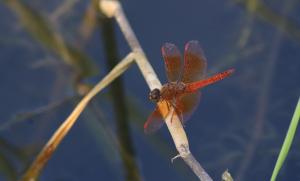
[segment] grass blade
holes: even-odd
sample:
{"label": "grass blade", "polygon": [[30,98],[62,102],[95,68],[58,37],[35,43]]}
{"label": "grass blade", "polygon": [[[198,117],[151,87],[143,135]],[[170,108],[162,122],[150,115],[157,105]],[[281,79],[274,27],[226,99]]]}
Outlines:
{"label": "grass blade", "polygon": [[299,97],[298,102],[293,116],[287,133],[282,147],[279,155],[274,169],[272,174],[271,181],[275,181],[278,174],[285,160],[290,148],[292,142],[297,128],[300,116],[300,99]]}

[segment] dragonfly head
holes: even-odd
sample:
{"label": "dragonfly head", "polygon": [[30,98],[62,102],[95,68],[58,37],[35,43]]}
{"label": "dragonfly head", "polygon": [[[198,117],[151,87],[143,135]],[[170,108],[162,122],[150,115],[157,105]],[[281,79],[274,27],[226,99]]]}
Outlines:
{"label": "dragonfly head", "polygon": [[155,102],[155,103],[159,101],[161,96],[161,93],[159,89],[156,88],[152,90],[151,91],[149,94],[149,99],[154,102]]}

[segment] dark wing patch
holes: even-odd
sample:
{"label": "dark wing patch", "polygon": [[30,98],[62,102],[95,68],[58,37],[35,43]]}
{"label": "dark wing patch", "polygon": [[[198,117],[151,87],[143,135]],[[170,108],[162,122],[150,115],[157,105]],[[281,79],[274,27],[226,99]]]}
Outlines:
{"label": "dark wing patch", "polygon": [[176,100],[176,107],[177,113],[180,115],[178,116],[183,118],[182,120],[183,124],[189,119],[198,106],[199,102],[200,102],[201,92],[197,91],[198,92],[195,92],[184,95]]}
{"label": "dark wing patch", "polygon": [[164,122],[163,118],[157,106],[155,109],[148,118],[144,125],[144,131],[147,135],[148,134],[152,133],[159,129],[163,126]]}
{"label": "dark wing patch", "polygon": [[175,82],[179,79],[182,69],[181,56],[180,52],[177,47],[173,44],[169,43],[165,43],[162,47],[162,54],[164,59],[165,65],[166,74],[169,82]]}
{"label": "dark wing patch", "polygon": [[205,57],[202,49],[198,41],[193,40],[191,41],[190,41],[185,45],[184,60],[183,74],[182,81],[185,83],[189,83],[200,80],[201,79],[205,76],[207,65],[207,61]]}

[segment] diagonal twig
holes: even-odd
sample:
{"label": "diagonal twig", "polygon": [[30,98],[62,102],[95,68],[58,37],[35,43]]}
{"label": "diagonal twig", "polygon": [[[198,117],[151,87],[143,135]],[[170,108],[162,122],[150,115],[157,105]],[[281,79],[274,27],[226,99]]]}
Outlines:
{"label": "diagonal twig", "polygon": [[[162,86],[156,75],[140,45],[127,19],[119,2],[110,0],[100,0],[99,6],[102,11],[109,17],[114,17],[116,20],[127,41],[133,52],[135,52],[137,57],[135,60],[148,85],[150,89],[159,88]],[[170,114],[166,117],[165,121],[170,133],[172,137],[180,157],[184,160],[186,164],[190,167],[200,180],[205,181],[210,181],[212,180],[206,172],[192,154],[189,149],[189,145],[187,137],[179,118],[176,112],[174,115]],[[165,106],[167,106],[165,102],[159,102],[158,104],[159,110],[163,111]],[[174,112],[171,109],[170,113]],[[172,116],[172,122],[170,121]]]}

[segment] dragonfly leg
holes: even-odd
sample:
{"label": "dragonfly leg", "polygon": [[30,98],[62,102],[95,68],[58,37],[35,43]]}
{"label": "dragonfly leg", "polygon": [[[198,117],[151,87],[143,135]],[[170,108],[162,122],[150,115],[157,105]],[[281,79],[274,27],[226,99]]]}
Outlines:
{"label": "dragonfly leg", "polygon": [[175,99],[171,102],[172,108],[173,106],[174,110],[172,114],[171,121],[171,123],[173,118],[174,112],[175,111],[177,113],[182,124],[184,127],[183,122],[183,115],[181,111],[180,111],[176,105],[176,99]]}
{"label": "dragonfly leg", "polygon": [[174,110],[173,110],[171,118],[171,123],[172,123],[174,112]]}
{"label": "dragonfly leg", "polygon": [[179,118],[183,126],[185,126],[184,123],[183,119],[183,115],[182,112],[177,109],[178,110],[177,113],[179,114],[180,118]]}
{"label": "dragonfly leg", "polygon": [[172,164],[173,163],[175,159],[179,158],[180,157],[182,156],[179,154],[177,155],[171,159]]}
{"label": "dragonfly leg", "polygon": [[[174,107],[172,102],[167,102],[168,108],[168,110],[171,110],[171,107]],[[174,109],[171,116],[171,124],[172,122],[174,113]]]}

